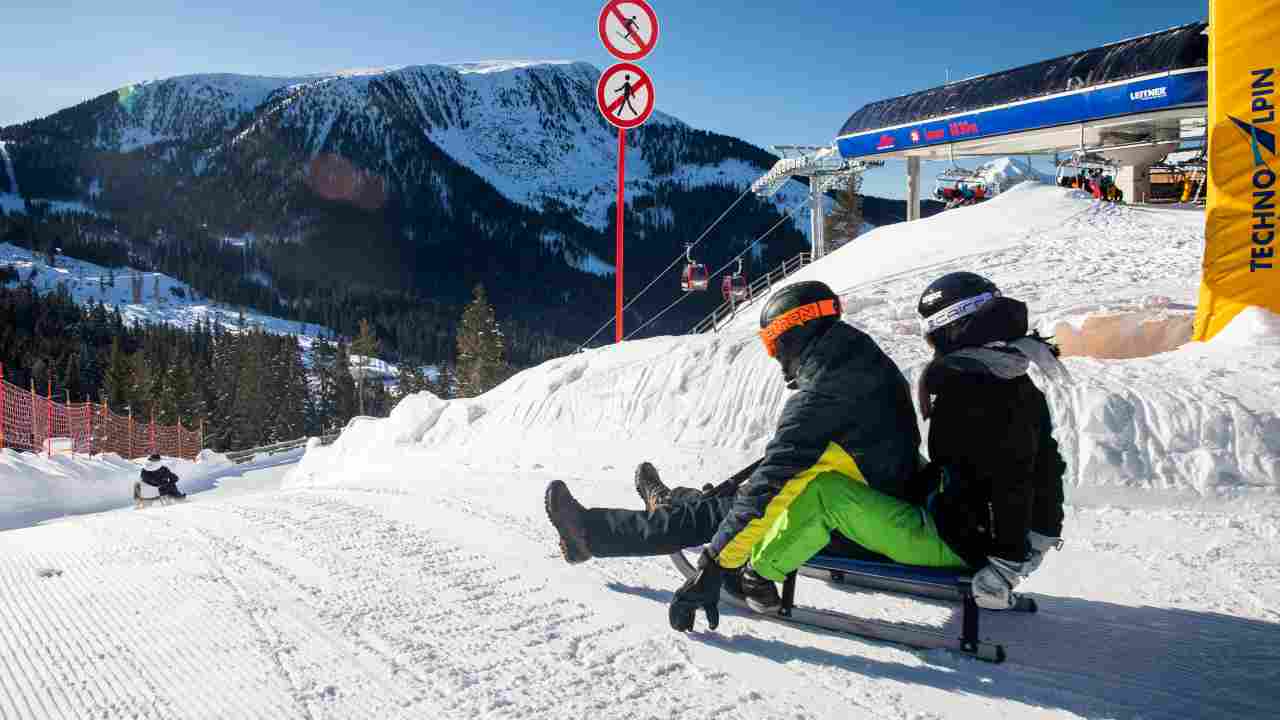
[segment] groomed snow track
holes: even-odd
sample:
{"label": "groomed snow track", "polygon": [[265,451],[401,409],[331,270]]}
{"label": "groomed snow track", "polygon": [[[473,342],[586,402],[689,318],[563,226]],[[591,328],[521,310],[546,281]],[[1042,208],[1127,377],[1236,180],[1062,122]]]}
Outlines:
{"label": "groomed snow track", "polygon": [[[765,622],[729,607],[718,632],[681,635],[667,629],[665,605],[680,580],[665,557],[564,566],[536,499],[545,475],[499,489],[501,474],[443,467],[437,488],[414,493],[382,486],[280,491],[222,499],[201,499],[169,508],[105,513],[0,535],[0,718],[301,718],[830,717],[855,712],[867,717],[972,716],[994,702],[1015,716],[1187,717],[1263,717],[1280,698],[1272,679],[1280,657],[1274,611],[1260,610],[1271,622],[1147,605],[1143,598],[1169,595],[1179,568],[1215,576],[1219,591],[1197,591],[1197,603],[1219,604],[1229,614],[1274,599],[1275,570],[1246,565],[1239,573],[1274,582],[1250,598],[1222,560],[1280,526],[1276,517],[1247,519],[1228,529],[1216,516],[1178,513],[1135,518],[1106,512],[1072,514],[1068,530],[1084,541],[1053,559],[1055,584],[1039,585],[1040,617],[984,617],[984,632],[1008,642],[1010,659],[998,668],[958,656]],[[808,582],[804,602],[870,617],[955,627],[949,603],[843,591]],[[1115,590],[1113,574],[1127,576],[1132,605],[1070,596],[1088,570]],[[1215,550],[1175,552],[1139,537],[1157,527],[1174,528],[1190,547],[1203,548],[1209,536],[1225,543]],[[1147,571],[1135,571],[1130,560],[1147,543]]]}

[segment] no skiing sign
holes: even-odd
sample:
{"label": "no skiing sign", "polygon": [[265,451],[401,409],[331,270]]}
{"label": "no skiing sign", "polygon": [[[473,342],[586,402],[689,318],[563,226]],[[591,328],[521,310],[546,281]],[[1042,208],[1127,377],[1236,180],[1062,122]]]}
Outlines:
{"label": "no skiing sign", "polygon": [[648,55],[656,45],[659,37],[659,24],[657,16],[649,4],[643,0],[609,0],[601,10],[598,21],[598,28],[600,39],[608,51],[617,58],[624,61],[637,61]]}

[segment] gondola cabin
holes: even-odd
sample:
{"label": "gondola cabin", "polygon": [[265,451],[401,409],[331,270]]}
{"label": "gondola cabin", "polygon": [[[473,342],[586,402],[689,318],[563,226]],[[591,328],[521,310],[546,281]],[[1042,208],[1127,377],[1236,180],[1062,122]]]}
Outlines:
{"label": "gondola cabin", "polygon": [[749,292],[746,276],[740,274],[736,274],[731,276],[727,275],[723,278],[721,285],[722,293],[725,301],[739,301],[747,299]]}
{"label": "gondola cabin", "polygon": [[686,265],[682,273],[681,280],[681,287],[683,292],[704,291],[708,289],[708,274],[706,266],[703,264],[691,263]]}

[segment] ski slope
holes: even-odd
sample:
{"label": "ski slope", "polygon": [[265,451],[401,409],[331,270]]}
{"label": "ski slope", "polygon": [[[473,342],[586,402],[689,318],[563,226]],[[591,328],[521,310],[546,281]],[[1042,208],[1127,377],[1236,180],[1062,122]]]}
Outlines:
{"label": "ski slope", "polygon": [[[670,483],[716,481],[761,453],[786,392],[746,318],[712,335],[652,339],[575,354],[526,371],[480,398],[445,402],[424,393],[404,400],[386,420],[355,420],[334,445],[310,448],[273,490],[197,493],[186,505],[83,516],[0,534],[0,717],[522,718],[1067,718],[1262,718],[1280,706],[1280,501],[1278,494],[1280,316],[1248,312],[1211,344],[1181,344],[1179,325],[1194,308],[1203,215],[1109,206],[1058,188],[1020,186],[985,204],[874,231],[804,271],[840,289],[848,320],[869,329],[913,377],[926,356],[911,311],[924,283],[950,269],[976,269],[1030,302],[1038,325],[1076,333],[1076,349],[1125,359],[1075,355],[1064,360],[1075,381],[1049,393],[1070,472],[1065,546],[1024,586],[1042,607],[1038,616],[987,615],[982,630],[1008,647],[1009,661],[996,667],[950,654],[763,623],[729,610],[718,630],[679,635],[667,628],[666,605],[680,578],[664,557],[564,565],[542,508],[543,487],[562,478],[586,504],[639,508],[630,480],[635,463],[652,459]],[[800,582],[799,602],[888,621],[957,628],[953,608],[934,602]]]}

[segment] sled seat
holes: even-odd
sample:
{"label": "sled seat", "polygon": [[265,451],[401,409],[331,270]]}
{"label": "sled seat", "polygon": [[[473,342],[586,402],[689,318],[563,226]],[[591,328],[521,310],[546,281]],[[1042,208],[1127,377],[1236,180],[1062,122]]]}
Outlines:
{"label": "sled seat", "polygon": [[947,600],[962,600],[962,588],[969,586],[972,575],[968,570],[912,566],[823,555],[817,555],[809,560],[801,571],[803,575],[831,581],[837,584],[851,584],[873,589],[912,594]]}

